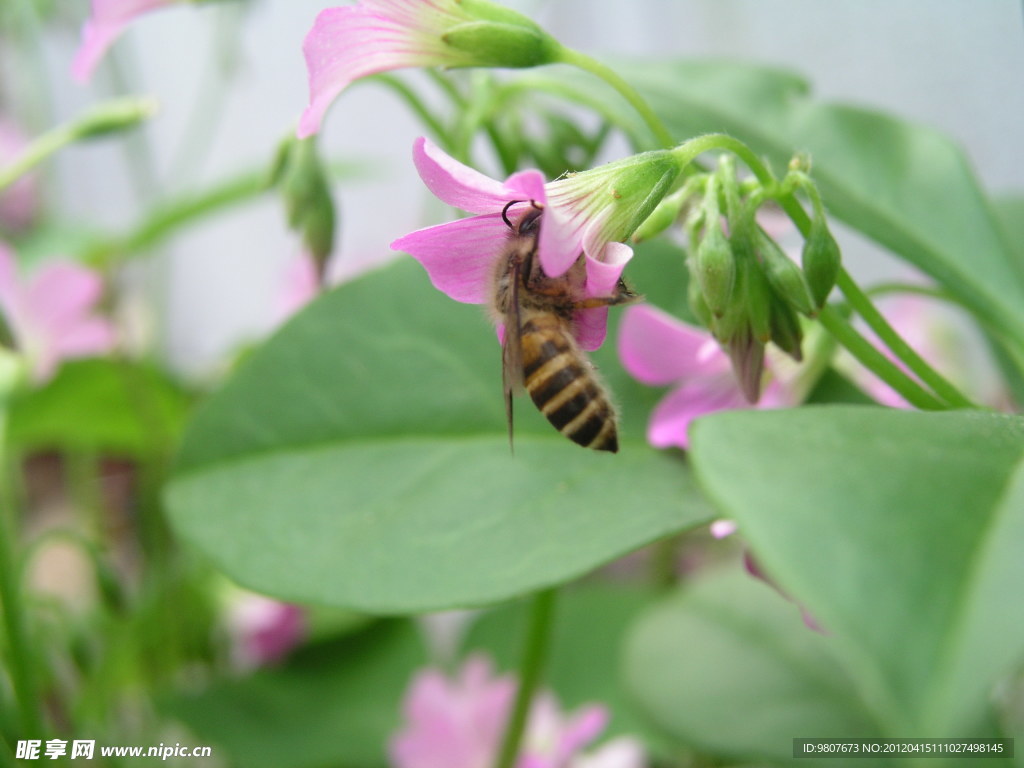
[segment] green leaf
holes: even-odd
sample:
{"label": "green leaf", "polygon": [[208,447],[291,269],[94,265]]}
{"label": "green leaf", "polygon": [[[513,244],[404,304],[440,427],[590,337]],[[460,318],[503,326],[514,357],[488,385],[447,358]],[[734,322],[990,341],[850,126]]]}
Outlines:
{"label": "green leaf", "polygon": [[789,594],[801,601],[832,636],[861,692],[891,735],[963,736],[980,724],[992,686],[1012,665],[1024,659],[1024,608],[1018,596],[1024,577],[1024,518],[1020,466],[1024,452],[1024,418],[981,412],[918,413],[865,407],[844,406],[717,414],[698,421],[692,432],[692,457],[699,480],[724,513],[736,520],[765,571]]}
{"label": "green leaf", "polygon": [[[620,669],[625,634],[641,610],[652,602],[655,591],[632,586],[607,584],[585,584],[558,595],[555,624],[544,686],[554,690],[565,710],[573,710],[584,705],[598,703],[608,707],[611,717],[601,739],[622,735],[650,735],[650,729],[625,691]],[[526,606],[520,601],[486,613],[472,624],[463,643],[464,654],[484,649],[500,668],[514,672],[519,663],[526,616]]]}
{"label": "green leaf", "polygon": [[834,657],[831,639],[805,627],[797,607],[785,601],[777,592],[745,573],[738,562],[733,571],[699,578],[695,584],[662,600],[638,620],[628,638],[625,653],[625,678],[643,712],[675,740],[700,751],[725,758],[778,761],[789,765],[793,738],[877,737],[881,735],[863,704],[856,698],[852,681]]}
{"label": "green leaf", "polygon": [[[196,543],[241,584],[290,600],[317,602],[374,613],[408,612],[492,603],[573,579],[620,555],[708,518],[684,466],[677,458],[653,451],[642,442],[642,430],[624,425],[618,456],[583,450],[557,433],[526,401],[517,401],[516,452],[510,456],[501,393],[500,352],[492,330],[477,309],[455,304],[432,288],[419,265],[404,261],[334,291],[313,304],[244,362],[230,382],[201,409],[188,431],[167,498],[173,521],[182,535]],[[623,403],[624,409],[641,414],[646,406]]]}
{"label": "green leaf", "polygon": [[624,68],[624,73],[644,94],[680,141],[707,132],[726,132],[742,140],[782,169],[795,151],[811,154],[814,173],[830,213],[931,275],[993,327],[1011,335],[1018,348],[1024,347],[1024,263],[1014,258],[1007,240],[961,149],[946,136],[933,129],[868,109],[814,101],[804,80],[787,72],[742,63],[671,61]]}
{"label": "green leaf", "polygon": [[178,438],[190,405],[189,395],[157,369],[125,361],[89,359],[70,361],[64,364],[53,379],[41,388],[19,395],[10,405],[7,438],[10,444],[23,451],[53,448],[124,455],[144,455],[154,450],[167,450]]}
{"label": "green leaf", "polygon": [[256,768],[315,768],[328,765],[362,768],[387,765],[385,750],[389,738],[400,728],[400,702],[415,670],[426,663],[425,652],[415,627],[407,621],[383,621],[356,635],[303,648],[282,668],[261,670],[241,680],[217,682],[198,695],[182,695],[162,701],[161,710],[184,723],[200,743],[214,745],[214,754],[230,756],[225,763]]}

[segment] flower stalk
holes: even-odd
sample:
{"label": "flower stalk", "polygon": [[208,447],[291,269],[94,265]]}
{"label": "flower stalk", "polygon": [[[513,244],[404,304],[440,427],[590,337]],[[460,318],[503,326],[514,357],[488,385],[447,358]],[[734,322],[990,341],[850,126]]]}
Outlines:
{"label": "flower stalk", "polygon": [[75,120],[56,127],[39,136],[26,147],[23,152],[8,165],[0,169],[0,191],[5,189],[30,170],[64,147],[79,140],[88,139],[131,128],[154,114],[157,106],[153,99],[132,97],[108,101],[85,113]]}
{"label": "flower stalk", "polygon": [[519,683],[511,714],[503,736],[494,768],[514,768],[520,745],[526,726],[531,704],[547,659],[550,643],[557,589],[551,588],[539,592],[533,597],[529,612],[527,631],[519,671]]}

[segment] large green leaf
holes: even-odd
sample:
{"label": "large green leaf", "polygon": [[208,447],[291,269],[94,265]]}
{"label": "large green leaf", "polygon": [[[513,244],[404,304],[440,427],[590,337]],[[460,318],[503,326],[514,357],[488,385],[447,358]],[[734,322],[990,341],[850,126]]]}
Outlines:
{"label": "large green leaf", "polygon": [[399,729],[400,702],[415,669],[426,663],[425,651],[416,629],[410,622],[387,620],[339,641],[321,643],[301,650],[281,668],[262,670],[244,679],[218,682],[198,694],[183,694],[160,703],[164,712],[184,722],[201,743],[214,745],[215,754],[228,757],[225,763],[253,768],[315,768],[328,765],[350,768],[373,768],[387,765],[385,751],[388,740]]}
{"label": "large green leaf", "polygon": [[[813,101],[807,82],[792,73],[750,64],[720,61],[648,61],[619,68],[641,90],[680,141],[708,132],[729,132],[772,160],[780,170],[795,151],[811,153],[814,174],[831,213],[936,278],[996,330],[1012,334],[1019,349],[1024,338],[1024,264],[1011,257],[1011,247],[961,150],[948,138],[935,130],[867,109]],[[549,78],[577,83],[580,75],[553,70]],[[590,90],[601,90],[601,85],[590,82]]]}
{"label": "large green leaf", "polygon": [[[501,394],[500,351],[479,309],[457,305],[432,289],[418,264],[401,262],[334,291],[312,305],[246,361],[227,385],[202,408],[188,431],[167,499],[175,525],[242,584],[292,600],[318,602],[379,613],[414,611],[491,603],[571,579],[621,554],[708,518],[682,462],[643,445],[641,427],[625,421],[619,455],[602,455],[576,447],[545,423],[528,403],[518,402],[515,456],[509,453]],[[637,419],[646,403],[631,403],[627,393],[623,408]]]}
{"label": "large green leaf", "polygon": [[126,361],[89,359],[66,362],[59,370],[54,378],[41,388],[24,393],[11,402],[7,430],[7,440],[21,450],[62,449],[132,455],[167,449],[177,441],[192,399],[181,388],[156,369]]}
{"label": "large green leaf", "polygon": [[1024,658],[1024,606],[1019,597],[1024,579],[1024,512],[1020,468],[1024,451],[1024,418],[979,412],[916,413],[867,407],[810,407],[794,411],[724,413],[702,419],[694,426],[692,458],[700,481],[725,514],[736,519],[762,565],[785,591],[801,601],[833,636],[862,694],[891,735],[965,735],[984,718],[986,699],[998,677]]}
{"label": "large green leaf", "polygon": [[870,738],[882,735],[863,703],[857,697],[851,679],[834,657],[831,639],[805,627],[797,608],[765,584],[752,579],[738,562],[732,572],[703,576],[686,589],[664,599],[640,618],[626,642],[625,677],[642,710],[664,731],[678,741],[708,754],[739,759],[769,760],[790,764],[793,738]]}

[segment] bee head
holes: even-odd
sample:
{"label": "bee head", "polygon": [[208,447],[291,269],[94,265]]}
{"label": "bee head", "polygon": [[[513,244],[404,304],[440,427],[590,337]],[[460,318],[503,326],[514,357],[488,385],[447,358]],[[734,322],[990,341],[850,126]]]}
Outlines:
{"label": "bee head", "polygon": [[529,235],[536,234],[539,230],[541,216],[543,212],[543,206],[532,200],[528,201],[532,208],[515,224],[508,218],[508,211],[513,205],[527,201],[513,200],[506,204],[502,211],[502,219],[512,232],[518,235]]}

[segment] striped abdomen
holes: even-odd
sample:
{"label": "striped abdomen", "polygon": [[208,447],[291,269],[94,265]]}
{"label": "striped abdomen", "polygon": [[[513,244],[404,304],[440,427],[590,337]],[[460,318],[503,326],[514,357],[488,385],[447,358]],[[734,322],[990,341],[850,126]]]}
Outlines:
{"label": "striped abdomen", "polygon": [[537,407],[557,430],[573,441],[585,447],[614,452],[618,451],[616,415],[603,387],[599,383],[583,353],[577,347],[565,320],[553,313],[527,312],[523,319],[521,334],[523,377],[524,385]]}

